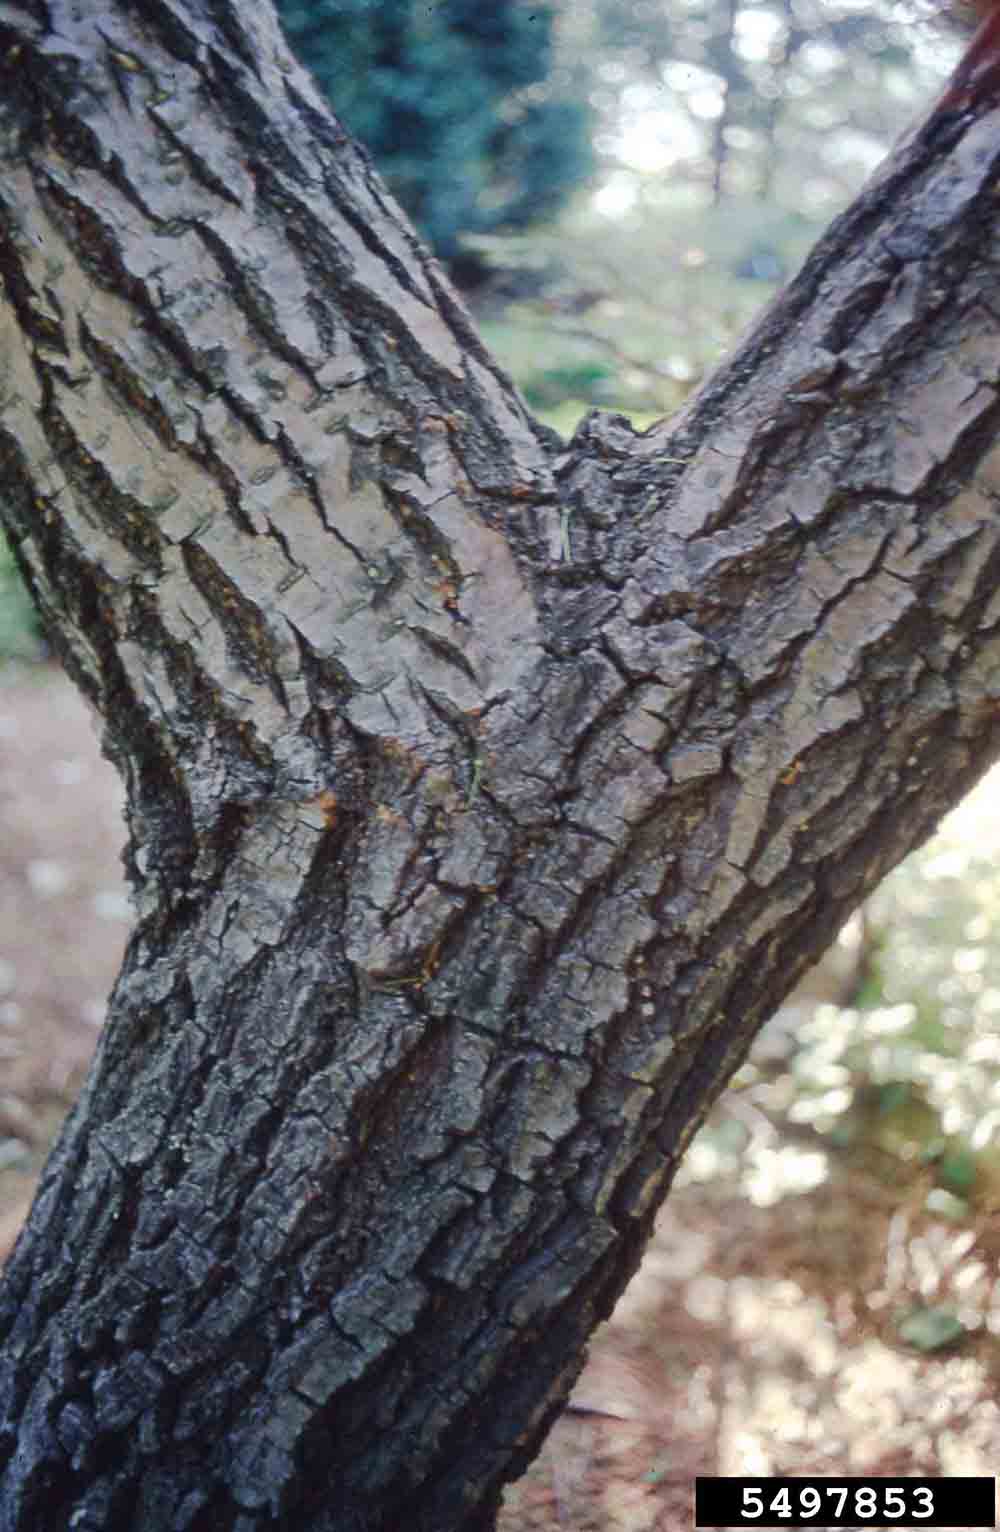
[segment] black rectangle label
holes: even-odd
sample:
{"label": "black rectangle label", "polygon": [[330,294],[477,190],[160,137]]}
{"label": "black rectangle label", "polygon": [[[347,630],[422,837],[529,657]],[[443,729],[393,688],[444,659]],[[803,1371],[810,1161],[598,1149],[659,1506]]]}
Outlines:
{"label": "black rectangle label", "polygon": [[915,1478],[828,1478],[700,1477],[696,1479],[695,1524],[699,1527],[808,1527],[823,1528],[862,1527],[996,1527],[995,1480],[991,1477]]}

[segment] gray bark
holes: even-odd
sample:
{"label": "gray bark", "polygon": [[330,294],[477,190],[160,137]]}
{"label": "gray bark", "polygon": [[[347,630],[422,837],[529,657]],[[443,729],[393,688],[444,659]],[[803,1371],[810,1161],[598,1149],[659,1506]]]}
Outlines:
{"label": "gray bark", "polygon": [[110,0],[104,9],[58,1],[0,8],[0,512],[67,666],[104,717],[106,747],[125,775],[137,921],[97,1058],[0,1287],[0,1528],[470,1532],[491,1527],[501,1485],[530,1459],[577,1373],[586,1337],[623,1288],[688,1140],[760,1025],[849,912],[997,755],[1000,664],[996,113],[905,144],[725,367],[678,417],[639,437],[620,418],[591,416],[566,449],[532,421],[371,169],[287,54],[268,6],[201,0]]}

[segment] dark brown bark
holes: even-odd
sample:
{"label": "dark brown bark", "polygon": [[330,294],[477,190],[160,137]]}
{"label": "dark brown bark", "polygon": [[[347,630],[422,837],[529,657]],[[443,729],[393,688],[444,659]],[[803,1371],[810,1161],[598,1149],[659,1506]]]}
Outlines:
{"label": "dark brown bark", "polygon": [[532,421],[357,148],[340,132],[283,46],[268,8],[199,0],[0,6],[1,511],[66,664],[105,717],[107,748],[125,773],[138,918],[99,1052],[0,1289],[0,1528],[187,1529],[487,1529],[503,1482],[530,1458],[577,1372],[586,1336],[622,1290],[685,1145],[760,1024],[852,908],[995,757],[1000,683],[997,413],[996,113],[900,150],[730,362],[679,417],[640,438],[619,418],[590,417],[566,451]]}

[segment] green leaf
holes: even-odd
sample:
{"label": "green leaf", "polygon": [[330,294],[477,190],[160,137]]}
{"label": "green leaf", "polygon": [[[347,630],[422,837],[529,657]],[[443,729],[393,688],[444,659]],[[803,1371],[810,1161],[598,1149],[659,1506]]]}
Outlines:
{"label": "green leaf", "polygon": [[940,1161],[938,1167],[939,1179],[944,1187],[959,1195],[967,1194],[976,1180],[976,1160],[972,1152],[963,1148],[956,1148],[949,1151]]}
{"label": "green leaf", "polygon": [[952,1344],[966,1333],[963,1325],[951,1310],[943,1307],[913,1309],[898,1322],[898,1329],[901,1339],[907,1344],[922,1352],[931,1352]]}

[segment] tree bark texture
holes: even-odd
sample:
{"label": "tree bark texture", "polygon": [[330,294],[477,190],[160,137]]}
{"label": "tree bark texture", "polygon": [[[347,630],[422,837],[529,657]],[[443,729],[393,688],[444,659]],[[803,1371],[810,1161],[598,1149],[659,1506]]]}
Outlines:
{"label": "tree bark texture", "polygon": [[0,1290],[0,1528],[476,1532],[492,1526],[501,1485],[530,1459],[577,1373],[587,1335],[621,1293],[688,1140],[759,1026],[857,903],[994,759],[1000,734],[997,113],[914,136],[821,243],[794,284],[681,415],[640,437],[619,417],[590,416],[567,447],[533,422],[371,168],[289,56],[269,7],[211,0],[0,5],[0,512],[65,663],[104,718],[106,747],[125,775],[137,922],[89,1082],[61,1137]]}

